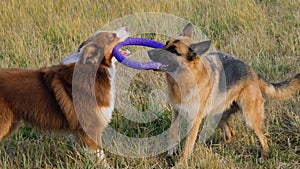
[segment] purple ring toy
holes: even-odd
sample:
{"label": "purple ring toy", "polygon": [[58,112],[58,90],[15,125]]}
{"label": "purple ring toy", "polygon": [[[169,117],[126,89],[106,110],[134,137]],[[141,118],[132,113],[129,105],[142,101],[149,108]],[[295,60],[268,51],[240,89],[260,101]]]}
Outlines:
{"label": "purple ring toy", "polygon": [[141,46],[145,46],[155,48],[161,48],[165,45],[161,43],[150,39],[144,38],[127,38],[125,41],[121,42],[115,46],[113,50],[113,54],[118,61],[122,64],[131,68],[137,69],[140,70],[149,70],[158,69],[164,64],[162,64],[158,62],[139,62],[131,60],[122,55],[119,51],[120,48],[124,46],[132,45]]}

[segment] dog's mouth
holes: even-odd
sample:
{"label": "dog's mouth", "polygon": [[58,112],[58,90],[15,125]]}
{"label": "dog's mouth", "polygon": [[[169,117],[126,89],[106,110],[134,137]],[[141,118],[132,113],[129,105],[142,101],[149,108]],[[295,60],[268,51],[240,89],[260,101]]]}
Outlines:
{"label": "dog's mouth", "polygon": [[153,69],[153,71],[164,72],[166,72],[168,70],[169,66],[170,65],[165,64],[161,66],[157,69]]}
{"label": "dog's mouth", "polygon": [[129,50],[125,50],[119,49],[120,54],[127,57],[127,56],[131,55],[131,52]]}
{"label": "dog's mouth", "polygon": [[164,50],[158,49],[151,49],[153,50],[148,50],[147,52],[150,59],[151,60],[155,62],[158,62],[162,64],[158,69],[152,69],[155,71],[163,72],[167,72],[169,69],[171,65],[169,63],[165,58],[164,56],[165,56],[170,53]]}

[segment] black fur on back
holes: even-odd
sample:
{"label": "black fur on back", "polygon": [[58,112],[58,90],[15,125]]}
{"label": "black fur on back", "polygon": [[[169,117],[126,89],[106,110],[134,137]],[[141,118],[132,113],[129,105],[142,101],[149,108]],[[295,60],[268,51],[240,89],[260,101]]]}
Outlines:
{"label": "black fur on back", "polygon": [[[218,58],[222,64],[222,66],[220,70],[220,78],[219,87],[220,91],[223,91],[228,89],[231,87],[240,80],[244,79],[245,78],[251,76],[250,69],[250,67],[244,62],[236,58],[225,53],[219,52],[213,52],[206,55],[208,59],[214,57],[218,57]],[[215,67],[217,63],[213,63],[210,61],[212,65],[210,66]],[[215,68],[212,69],[215,70]]]}

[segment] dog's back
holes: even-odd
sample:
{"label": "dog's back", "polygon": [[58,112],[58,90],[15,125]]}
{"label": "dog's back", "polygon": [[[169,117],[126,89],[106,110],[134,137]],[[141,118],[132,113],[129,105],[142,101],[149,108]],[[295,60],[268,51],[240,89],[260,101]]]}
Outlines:
{"label": "dog's back", "polygon": [[[49,81],[53,81],[56,77],[51,75],[55,74],[50,69],[46,70],[41,69],[37,70],[15,69],[0,69],[0,100],[1,104],[0,109],[0,124],[2,129],[11,120],[16,123],[21,120],[32,125],[34,127],[45,130],[60,130],[67,129],[68,125],[67,121],[55,97],[54,93],[49,86]],[[60,71],[68,71],[68,67],[64,65],[60,67]],[[70,77],[73,74],[68,73]],[[66,79],[61,79],[62,81]]]}

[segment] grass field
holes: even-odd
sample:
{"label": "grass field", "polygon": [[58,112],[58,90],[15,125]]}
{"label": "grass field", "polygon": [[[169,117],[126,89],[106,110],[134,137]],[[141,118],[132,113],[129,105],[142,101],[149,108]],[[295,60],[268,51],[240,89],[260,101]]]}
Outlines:
{"label": "grass field", "polygon": [[[174,15],[190,21],[199,28],[212,40],[217,50],[234,55],[248,63],[260,74],[267,79],[275,82],[283,80],[300,71],[300,0],[187,0],[183,1],[177,0],[145,1],[141,0],[131,1],[126,0],[102,1],[50,0],[46,1],[34,0],[1,0],[0,5],[0,68],[10,67],[37,68],[58,64],[67,55],[73,52],[79,44],[96,31],[108,23],[123,16],[135,13],[148,12],[162,12]],[[300,91],[298,90],[290,99],[282,101],[267,101],[265,105],[265,132],[269,140],[269,159],[263,164],[259,164],[257,160],[260,153],[259,143],[255,135],[246,126],[242,118],[238,113],[230,122],[238,135],[227,145],[220,143],[221,137],[219,129],[205,144],[196,144],[188,168],[281,168],[300,168]],[[67,137],[45,135],[27,127],[23,127],[18,132],[0,143],[0,168],[6,169],[15,168],[100,168],[99,164],[84,154],[78,153],[77,148]],[[159,119],[149,123],[135,123],[119,115],[120,112],[116,111],[110,126],[129,136],[149,137],[163,131],[170,126],[170,109],[166,108]],[[115,168],[167,168],[165,153],[156,156],[144,158],[132,158],[120,156],[106,152],[108,162]],[[129,96],[139,109],[149,108],[144,97],[149,91],[149,83],[141,83],[147,81],[154,85],[160,86],[164,82],[157,81],[162,79],[161,74],[153,74],[157,79],[150,78],[154,72],[140,72],[130,86],[131,92]],[[122,71],[122,66],[118,66],[118,71]],[[123,81],[122,77],[118,80]]]}

